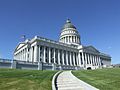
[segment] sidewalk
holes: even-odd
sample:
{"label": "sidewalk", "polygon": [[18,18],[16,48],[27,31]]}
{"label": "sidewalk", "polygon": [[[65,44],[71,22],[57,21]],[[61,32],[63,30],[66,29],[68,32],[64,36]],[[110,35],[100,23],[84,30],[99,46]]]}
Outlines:
{"label": "sidewalk", "polygon": [[58,76],[57,80],[57,84],[58,90],[100,90],[96,88],[80,80],[74,76],[71,72],[72,71],[64,71]]}

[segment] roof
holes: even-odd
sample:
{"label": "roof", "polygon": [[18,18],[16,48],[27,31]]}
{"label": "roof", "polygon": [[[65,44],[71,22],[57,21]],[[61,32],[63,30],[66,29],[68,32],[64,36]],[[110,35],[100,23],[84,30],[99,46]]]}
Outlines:
{"label": "roof", "polygon": [[69,19],[67,19],[65,24],[64,25],[62,29],[68,28],[72,28],[76,29],[76,28],[71,22]]}

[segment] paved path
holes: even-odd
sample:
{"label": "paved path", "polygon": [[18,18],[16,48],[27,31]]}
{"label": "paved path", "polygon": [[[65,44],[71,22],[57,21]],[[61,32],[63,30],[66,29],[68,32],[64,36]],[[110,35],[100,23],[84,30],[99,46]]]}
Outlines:
{"label": "paved path", "polygon": [[72,71],[64,71],[58,76],[57,80],[57,84],[58,90],[99,90],[94,87],[80,80],[74,76],[71,72]]}

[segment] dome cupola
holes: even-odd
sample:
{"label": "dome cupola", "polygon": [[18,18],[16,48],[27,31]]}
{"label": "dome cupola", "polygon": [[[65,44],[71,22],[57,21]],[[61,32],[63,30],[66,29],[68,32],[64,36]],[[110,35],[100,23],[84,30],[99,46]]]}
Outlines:
{"label": "dome cupola", "polygon": [[69,19],[67,19],[65,24],[62,29],[68,28],[72,28],[76,29],[76,28],[71,22]]}
{"label": "dome cupola", "polygon": [[59,42],[61,42],[69,44],[75,44],[76,45],[81,44],[80,40],[80,36],[77,30],[76,31],[76,27],[71,23],[70,19],[67,19],[66,22],[63,27],[61,32]]}

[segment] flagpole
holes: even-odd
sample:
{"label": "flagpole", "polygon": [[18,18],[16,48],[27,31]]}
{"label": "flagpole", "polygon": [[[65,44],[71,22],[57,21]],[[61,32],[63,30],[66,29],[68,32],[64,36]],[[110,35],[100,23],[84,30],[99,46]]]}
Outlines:
{"label": "flagpole", "polygon": [[26,40],[26,36],[24,35],[23,34],[21,38],[23,39],[24,42]]}

